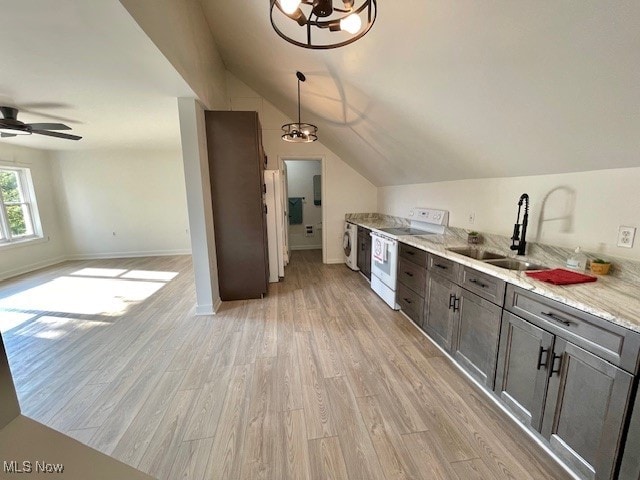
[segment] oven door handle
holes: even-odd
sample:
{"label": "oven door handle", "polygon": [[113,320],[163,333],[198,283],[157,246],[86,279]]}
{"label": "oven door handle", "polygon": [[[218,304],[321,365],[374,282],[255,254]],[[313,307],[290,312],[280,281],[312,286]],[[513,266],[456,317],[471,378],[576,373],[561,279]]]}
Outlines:
{"label": "oven door handle", "polygon": [[389,237],[387,237],[376,232],[372,232],[371,234],[370,232],[370,236],[375,238],[379,238],[388,244],[397,245],[397,240]]}

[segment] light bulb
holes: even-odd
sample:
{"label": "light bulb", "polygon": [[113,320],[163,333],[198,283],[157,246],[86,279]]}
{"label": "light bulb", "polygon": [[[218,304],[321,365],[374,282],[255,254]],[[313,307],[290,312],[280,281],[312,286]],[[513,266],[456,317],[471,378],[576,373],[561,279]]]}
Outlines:
{"label": "light bulb", "polygon": [[301,2],[300,0],[280,0],[280,5],[285,14],[292,15],[298,8]]}
{"label": "light bulb", "polygon": [[354,13],[340,20],[340,26],[341,30],[346,31],[351,34],[355,34],[361,29],[362,23],[360,16]]}

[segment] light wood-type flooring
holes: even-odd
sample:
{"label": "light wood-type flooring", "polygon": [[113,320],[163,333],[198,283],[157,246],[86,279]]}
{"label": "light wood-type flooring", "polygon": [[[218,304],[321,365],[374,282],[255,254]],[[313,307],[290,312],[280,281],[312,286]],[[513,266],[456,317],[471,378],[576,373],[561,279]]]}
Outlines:
{"label": "light wood-type flooring", "polygon": [[320,251],[294,252],[283,283],[273,284],[264,300],[225,302],[216,316],[196,317],[191,261],[189,256],[70,262],[0,283],[0,321],[23,413],[151,475],[169,479],[518,479],[567,479],[566,474],[476,389],[404,315],[391,310],[372,292],[363,277],[342,265],[322,265]]}

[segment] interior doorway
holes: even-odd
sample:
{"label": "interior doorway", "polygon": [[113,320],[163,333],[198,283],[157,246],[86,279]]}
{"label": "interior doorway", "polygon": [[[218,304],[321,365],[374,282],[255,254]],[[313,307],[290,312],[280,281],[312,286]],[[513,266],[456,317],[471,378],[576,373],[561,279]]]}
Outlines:
{"label": "interior doorway", "polygon": [[283,161],[283,170],[286,188],[288,226],[287,231],[287,243],[290,250],[324,250],[323,207],[323,181],[322,174],[323,167],[321,159],[303,159],[291,158]]}

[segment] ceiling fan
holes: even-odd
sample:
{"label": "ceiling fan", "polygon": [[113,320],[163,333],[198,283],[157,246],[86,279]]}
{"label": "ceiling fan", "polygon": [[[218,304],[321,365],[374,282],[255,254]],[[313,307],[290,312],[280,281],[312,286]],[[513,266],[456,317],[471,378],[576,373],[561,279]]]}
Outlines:
{"label": "ceiling fan", "polygon": [[59,123],[33,123],[27,124],[17,120],[18,110],[17,108],[5,106],[0,106],[0,112],[3,116],[0,119],[0,138],[13,137],[19,135],[27,135],[36,134],[72,140],[79,140],[83,137],[57,132],[61,130],[71,130],[69,126]]}

